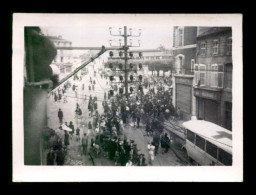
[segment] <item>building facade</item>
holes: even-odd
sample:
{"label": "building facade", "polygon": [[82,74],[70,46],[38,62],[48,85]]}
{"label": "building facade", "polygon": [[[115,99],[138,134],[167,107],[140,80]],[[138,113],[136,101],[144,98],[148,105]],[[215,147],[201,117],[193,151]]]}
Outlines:
{"label": "building facade", "polygon": [[196,101],[195,101],[193,85],[194,73],[193,69],[196,60],[197,42],[197,35],[201,34],[209,29],[209,27],[205,27],[175,26],[173,29],[173,44],[174,66],[174,70],[175,74],[173,78],[173,84],[174,82],[173,89],[174,90],[173,97],[173,104],[176,108],[180,110],[182,119],[185,120],[190,120],[192,116],[196,115],[195,111],[195,107]]}
{"label": "building facade", "polygon": [[233,67],[232,58],[232,29],[229,27],[214,27],[209,29],[203,33],[197,36],[197,56],[193,71],[195,76],[194,81],[194,95],[196,98],[196,114],[197,118],[209,121],[224,127],[232,131],[232,71]]}
{"label": "building facade", "polygon": [[[62,77],[67,74],[71,72],[72,72],[73,60],[72,50],[67,50],[57,49],[57,54],[53,61],[54,64],[59,68],[60,72],[60,77]],[[45,36],[48,38],[54,43],[55,47],[72,47],[72,42],[64,39],[60,35],[58,36]]]}

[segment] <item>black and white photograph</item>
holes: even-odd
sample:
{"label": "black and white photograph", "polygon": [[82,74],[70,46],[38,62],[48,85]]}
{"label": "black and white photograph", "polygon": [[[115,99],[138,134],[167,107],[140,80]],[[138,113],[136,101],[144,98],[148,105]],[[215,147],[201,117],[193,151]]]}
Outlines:
{"label": "black and white photograph", "polygon": [[49,14],[15,13],[13,17],[13,56],[12,60],[13,98],[13,181],[25,182],[30,181],[60,181],[64,182],[89,181],[229,181],[243,182],[243,159],[242,66],[242,14]]}

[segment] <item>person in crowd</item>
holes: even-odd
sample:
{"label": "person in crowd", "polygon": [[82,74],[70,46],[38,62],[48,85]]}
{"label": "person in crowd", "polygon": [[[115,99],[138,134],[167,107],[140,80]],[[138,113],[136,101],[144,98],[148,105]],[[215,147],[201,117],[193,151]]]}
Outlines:
{"label": "person in crowd", "polygon": [[73,124],[72,121],[70,121],[69,126],[69,128],[73,129],[72,130],[70,133],[69,131],[70,137],[71,140],[73,137],[74,131],[75,129]]}
{"label": "person in crowd", "polygon": [[80,141],[80,130],[77,126],[76,133],[76,141]]}
{"label": "person in crowd", "polygon": [[166,132],[164,136],[165,148],[165,153],[167,153],[170,147],[170,140]]}
{"label": "person in crowd", "polygon": [[141,127],[140,126],[140,122],[141,116],[140,109],[137,109],[136,114],[137,128]]}
{"label": "person in crowd", "polygon": [[58,116],[60,124],[62,124],[63,114],[62,110],[60,109],[59,108],[58,115]]}
{"label": "person in crowd", "polygon": [[133,166],[131,159],[130,158],[126,164],[126,166]]}
{"label": "person in crowd", "polygon": [[155,159],[155,154],[154,149],[155,151],[155,145],[154,147],[153,143],[149,144],[148,143],[148,147],[147,145],[149,152],[149,164],[152,165],[153,165],[154,157]]}
{"label": "person in crowd", "polygon": [[146,166],[146,162],[144,154],[140,154],[139,157],[138,161],[137,166]]}
{"label": "person in crowd", "polygon": [[152,136],[151,123],[150,119],[148,119],[148,121],[146,123],[146,128],[147,136]]}
{"label": "person in crowd", "polygon": [[54,149],[50,148],[48,153],[47,154],[47,165],[54,165],[55,163],[55,156],[53,152],[53,150]]}
{"label": "person in crowd", "polygon": [[84,135],[82,139],[82,146],[83,154],[86,155],[87,155],[88,143],[88,138],[85,132]]}
{"label": "person in crowd", "polygon": [[92,124],[90,120],[88,124],[88,129],[91,130],[92,130]]}
{"label": "person in crowd", "polygon": [[152,143],[155,147],[155,151],[154,149],[155,153],[155,157],[158,153],[158,151],[160,139],[160,135],[159,131],[155,131],[153,137],[153,142]]}
{"label": "person in crowd", "polygon": [[135,111],[133,112],[132,113],[132,121],[135,129],[136,125],[136,119],[137,119]]}
{"label": "person in crowd", "polygon": [[57,164],[58,165],[63,166],[64,165],[65,157],[63,150],[60,146],[57,150],[56,160]]}
{"label": "person in crowd", "polygon": [[57,102],[58,100],[58,96],[56,95],[56,91],[54,94],[54,101]]}
{"label": "person in crowd", "polygon": [[65,129],[64,134],[64,144],[66,148],[68,147],[69,143],[69,135]]}

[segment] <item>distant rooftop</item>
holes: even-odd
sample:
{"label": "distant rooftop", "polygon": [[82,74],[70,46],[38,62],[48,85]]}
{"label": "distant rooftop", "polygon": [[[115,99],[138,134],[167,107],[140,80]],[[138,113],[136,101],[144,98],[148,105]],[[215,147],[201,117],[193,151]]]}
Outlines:
{"label": "distant rooftop", "polygon": [[198,38],[212,34],[213,34],[226,31],[230,30],[231,32],[231,27],[214,27],[212,28],[211,28],[208,30],[197,36]]}
{"label": "distant rooftop", "polygon": [[61,37],[63,36],[58,35],[60,36],[45,36],[48,38],[53,41],[61,41],[72,42],[67,40],[66,40]]}

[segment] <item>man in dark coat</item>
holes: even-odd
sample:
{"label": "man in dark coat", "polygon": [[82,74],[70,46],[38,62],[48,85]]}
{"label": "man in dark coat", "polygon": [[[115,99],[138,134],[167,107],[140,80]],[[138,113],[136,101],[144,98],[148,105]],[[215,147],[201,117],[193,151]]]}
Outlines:
{"label": "man in dark coat", "polygon": [[170,140],[168,136],[167,137],[167,133],[166,132],[164,137],[165,147],[165,153],[167,153],[169,148],[170,148]]}
{"label": "man in dark coat", "polygon": [[69,144],[69,133],[68,135],[67,131],[63,131],[65,132],[64,137],[64,145],[67,147]]}
{"label": "man in dark coat", "polygon": [[58,115],[58,116],[60,124],[62,124],[63,114],[62,110],[60,109],[59,108]]}
{"label": "man in dark coat", "polygon": [[84,137],[82,138],[82,142],[83,154],[86,155],[87,154],[88,142],[88,136],[87,138],[86,133],[84,133]]}
{"label": "man in dark coat", "polygon": [[74,125],[73,125],[72,121],[70,121],[69,128],[70,128],[73,130],[69,133],[70,135],[71,140],[73,138],[74,130]]}

